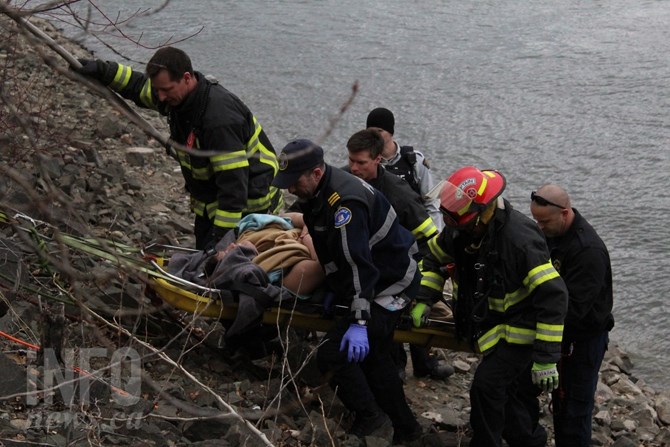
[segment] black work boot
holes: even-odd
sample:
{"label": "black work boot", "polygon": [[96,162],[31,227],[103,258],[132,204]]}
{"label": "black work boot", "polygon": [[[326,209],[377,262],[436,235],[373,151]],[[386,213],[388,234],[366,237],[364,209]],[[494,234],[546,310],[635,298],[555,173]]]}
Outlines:
{"label": "black work boot", "polygon": [[453,366],[445,362],[440,361],[431,369],[430,374],[431,378],[435,380],[441,380],[445,379],[454,374],[455,370]]}
{"label": "black work boot", "polygon": [[411,445],[415,442],[421,439],[423,433],[421,425],[416,423],[411,429],[405,429],[402,431],[394,431],[393,442],[394,445]]}
{"label": "black work boot", "polygon": [[435,380],[443,380],[454,374],[455,371],[453,366],[449,364],[444,361],[433,361],[429,367],[423,370],[415,369],[413,375],[417,378],[422,378],[428,376]]}
{"label": "black work boot", "polygon": [[393,438],[393,427],[390,419],[382,410],[376,410],[367,412],[363,411],[357,413],[353,423],[349,431],[350,434],[356,436],[361,439],[363,439],[367,436],[371,436],[384,439],[391,441]]}

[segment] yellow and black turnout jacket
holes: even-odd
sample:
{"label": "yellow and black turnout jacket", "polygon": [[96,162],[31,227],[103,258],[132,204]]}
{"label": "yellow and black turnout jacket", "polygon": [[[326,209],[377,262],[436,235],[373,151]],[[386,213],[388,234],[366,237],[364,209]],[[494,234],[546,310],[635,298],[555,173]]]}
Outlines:
{"label": "yellow and black turnout jacket", "polygon": [[108,84],[110,88],[144,108],[152,108],[167,116],[170,127],[171,139],[188,147],[189,135],[193,132],[192,148],[216,152],[216,154],[205,157],[178,151],[178,158],[188,191],[191,195],[193,208],[196,215],[209,218],[215,227],[224,230],[233,229],[244,215],[257,212],[261,213],[278,211],[281,206],[281,192],[270,185],[278,169],[276,153],[261,126],[245,104],[236,96],[215,81],[210,81],[202,73],[194,72],[199,84],[178,107],[172,107],[159,101],[152,88],[150,79],[130,67],[109,61],[109,71],[115,75]]}
{"label": "yellow and black turnout jacket", "polygon": [[450,275],[453,280],[453,304],[458,333],[477,342],[480,351],[484,353],[493,348],[501,339],[511,344],[534,346],[533,361],[540,363],[556,363],[560,357],[562,336],[568,301],[568,295],[566,285],[552,264],[543,234],[534,221],[515,210],[505,199],[495,211],[481,245],[474,244],[466,233],[447,228],[428,242],[430,253],[421,262],[422,279],[421,288],[416,300],[430,304],[440,299],[445,281]]}

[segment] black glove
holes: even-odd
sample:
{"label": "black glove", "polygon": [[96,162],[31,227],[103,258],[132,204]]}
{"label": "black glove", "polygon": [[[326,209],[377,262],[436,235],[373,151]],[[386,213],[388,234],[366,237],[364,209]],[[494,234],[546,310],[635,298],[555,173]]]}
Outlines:
{"label": "black glove", "polygon": [[323,304],[322,302],[323,307],[322,316],[324,318],[329,319],[333,318],[334,314],[333,309],[333,305],[335,301],[336,296],[334,292],[328,290],[325,294],[323,298]]}
{"label": "black glove", "polygon": [[100,60],[82,59],[78,59],[82,66],[82,67],[76,70],[77,72],[81,74],[101,81],[105,84],[107,84],[106,80],[109,78],[110,64],[104,61]]}
{"label": "black glove", "polygon": [[229,230],[217,226],[213,226],[209,233],[207,238],[207,242],[204,250],[207,255],[213,255],[216,251],[216,246],[218,243],[225,235]]}

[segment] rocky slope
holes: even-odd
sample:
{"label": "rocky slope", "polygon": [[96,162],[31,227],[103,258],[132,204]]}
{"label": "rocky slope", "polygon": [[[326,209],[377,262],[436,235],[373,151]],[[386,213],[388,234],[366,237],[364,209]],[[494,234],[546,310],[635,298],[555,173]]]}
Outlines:
{"label": "rocky slope", "polygon": [[[342,428],[349,422],[340,405],[314,369],[312,362],[302,362],[315,344],[313,339],[293,332],[283,340],[288,356],[269,356],[254,362],[231,355],[220,349],[221,325],[211,320],[193,320],[191,316],[150,306],[142,276],[91,255],[81,255],[76,248],[53,245],[59,231],[119,241],[136,248],[154,241],[192,247],[191,218],[178,167],[155,141],[151,140],[102,99],[47,66],[42,57],[60,58],[48,49],[30,44],[12,21],[0,15],[0,158],[0,210],[13,217],[23,229],[37,223],[38,234],[46,234],[47,255],[35,256],[35,240],[16,227],[0,225],[0,295],[9,310],[0,321],[0,330],[19,339],[2,338],[0,361],[5,378],[0,384],[0,442],[8,446],[29,442],[41,445],[362,445],[386,445],[382,439],[347,439]],[[635,377],[629,358],[613,344],[603,365],[596,400],[593,444],[621,446],[670,446],[670,393],[655,391]],[[469,384],[479,358],[473,354],[435,350],[435,354],[455,364],[458,373],[443,382],[415,379],[409,370],[405,392],[427,434],[414,445],[468,445]],[[101,380],[90,380],[89,394],[81,394],[84,382],[71,386],[72,401],[60,391],[48,392],[45,362],[21,341],[48,346],[78,355],[74,364],[86,370],[108,366],[114,372],[113,354],[126,345],[139,355],[142,380],[129,402],[123,399],[140,373],[124,366],[119,384],[108,370],[100,372]],[[58,32],[43,22],[35,22],[77,57],[86,57],[88,52],[61,37]],[[154,113],[142,113],[154,127],[165,130],[165,122]],[[550,404],[543,398],[543,425],[551,430]],[[40,220],[32,221],[20,217],[21,213]],[[125,365],[136,365],[130,355]],[[294,368],[305,366],[299,375]]]}

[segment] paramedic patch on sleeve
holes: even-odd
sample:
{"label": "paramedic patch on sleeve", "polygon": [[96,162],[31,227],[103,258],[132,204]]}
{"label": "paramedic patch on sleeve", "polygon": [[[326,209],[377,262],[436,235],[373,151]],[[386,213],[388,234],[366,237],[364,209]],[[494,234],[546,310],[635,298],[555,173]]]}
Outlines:
{"label": "paramedic patch on sleeve", "polygon": [[336,229],[345,225],[351,221],[352,214],[350,210],[345,207],[340,207],[336,212],[334,216],[334,225]]}

